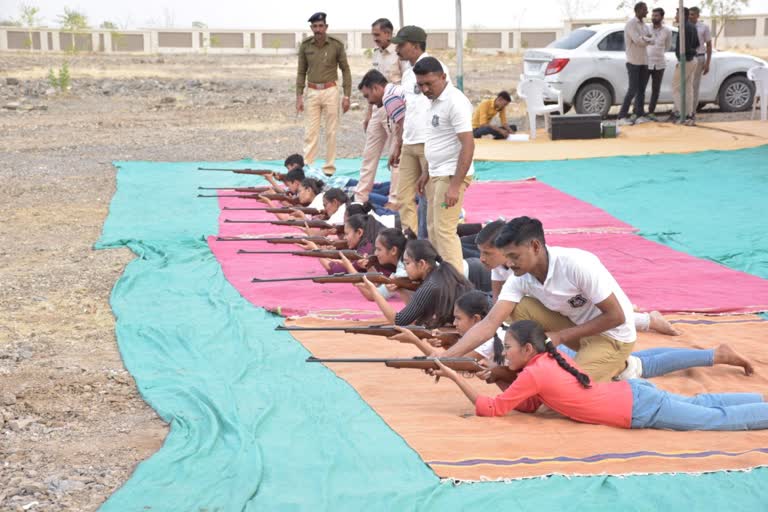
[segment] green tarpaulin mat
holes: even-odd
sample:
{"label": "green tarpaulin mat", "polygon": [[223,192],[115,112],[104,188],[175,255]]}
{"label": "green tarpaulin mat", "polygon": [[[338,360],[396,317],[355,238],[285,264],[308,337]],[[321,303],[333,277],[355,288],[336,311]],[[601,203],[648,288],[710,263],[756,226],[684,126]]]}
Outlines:
{"label": "green tarpaulin mat", "polygon": [[[194,199],[197,187],[254,184],[252,177],[194,171],[198,165],[270,165],[245,161],[234,163],[179,163],[119,162],[117,190],[97,248],[128,247],[137,255],[115,285],[111,299],[120,351],[144,398],[171,427],[162,449],[138,467],[129,481],[102,506],[103,511],[378,510],[460,510],[476,508],[623,510],[722,509],[763,510],[768,499],[768,470],[737,473],[567,478],[563,477],[457,485],[439,480],[417,455],[378,417],[350,386],[323,367],[304,364],[307,352],[287,334],[272,331],[281,319],[249,304],[229,285],[203,239],[217,230],[217,200]],[[729,265],[759,274],[767,269],[766,243],[759,184],[765,182],[766,148],[733,152],[530,164],[479,163],[479,179],[514,179],[532,175],[599,206],[642,229],[644,233],[697,255],[720,258],[725,254],[739,254]],[[717,162],[730,170],[728,180],[718,183],[719,172],[711,171]],[[353,176],[358,161],[340,161],[340,167]],[[712,198],[706,212],[700,211],[706,194]],[[737,208],[727,202],[741,194]],[[671,211],[674,218],[666,225],[662,219]]]}

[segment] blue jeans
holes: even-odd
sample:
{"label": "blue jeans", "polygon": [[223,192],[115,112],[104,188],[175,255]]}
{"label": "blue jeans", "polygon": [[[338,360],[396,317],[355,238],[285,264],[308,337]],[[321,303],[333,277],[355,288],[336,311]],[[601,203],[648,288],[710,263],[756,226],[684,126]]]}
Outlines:
{"label": "blue jeans", "polygon": [[[684,369],[696,367],[709,367],[714,365],[714,349],[705,350],[661,347],[663,348],[653,348],[634,352],[630,355],[640,358],[642,365],[642,378],[648,378],[656,377]],[[557,349],[571,357],[575,357],[576,352],[564,345],[560,345]]]}
{"label": "blue jeans", "polygon": [[629,379],[633,395],[632,417],[631,428],[653,428],[685,431],[690,430],[753,430],[768,429],[768,403],[763,402],[762,395],[755,393],[735,393],[701,394],[690,397],[670,393],[657,388],[647,380],[637,379]]}
{"label": "blue jeans", "polygon": [[427,201],[426,197],[422,195],[417,195],[418,206],[417,210],[418,228],[418,234],[417,232],[418,239],[428,239],[427,218]]}

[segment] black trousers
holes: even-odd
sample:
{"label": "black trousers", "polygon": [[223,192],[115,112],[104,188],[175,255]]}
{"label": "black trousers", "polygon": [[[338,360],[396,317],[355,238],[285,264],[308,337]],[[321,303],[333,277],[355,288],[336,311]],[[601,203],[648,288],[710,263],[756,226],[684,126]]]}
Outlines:
{"label": "black trousers", "polygon": [[627,116],[630,105],[634,99],[634,114],[639,117],[645,115],[644,109],[645,91],[649,77],[649,70],[647,65],[634,65],[626,62],[629,82],[628,89],[619,113],[619,118],[623,118]]}
{"label": "black trousers", "polygon": [[656,108],[661,86],[664,73],[664,68],[660,69],[649,70],[650,77],[651,83],[651,96],[649,104],[648,113],[654,114]]}

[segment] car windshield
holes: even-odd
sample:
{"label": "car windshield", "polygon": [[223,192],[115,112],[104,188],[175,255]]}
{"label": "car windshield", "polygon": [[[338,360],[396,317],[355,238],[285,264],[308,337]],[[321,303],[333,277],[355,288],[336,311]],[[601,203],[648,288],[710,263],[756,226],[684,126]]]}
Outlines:
{"label": "car windshield", "polygon": [[574,31],[563,37],[549,44],[546,48],[567,49],[576,49],[593,36],[597,32],[583,28]]}

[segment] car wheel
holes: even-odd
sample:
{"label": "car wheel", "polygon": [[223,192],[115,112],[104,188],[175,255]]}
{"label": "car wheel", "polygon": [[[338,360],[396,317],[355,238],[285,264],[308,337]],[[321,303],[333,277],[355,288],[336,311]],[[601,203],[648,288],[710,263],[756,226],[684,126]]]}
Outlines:
{"label": "car wheel", "polygon": [[735,112],[748,110],[752,104],[755,92],[754,87],[749,79],[744,76],[734,76],[727,79],[721,86],[718,96],[719,105],[721,110],[725,112]]}
{"label": "car wheel", "polygon": [[576,95],[575,107],[578,114],[598,114],[604,117],[608,114],[612,104],[612,97],[611,93],[607,87],[599,83],[593,83],[583,86]]}

